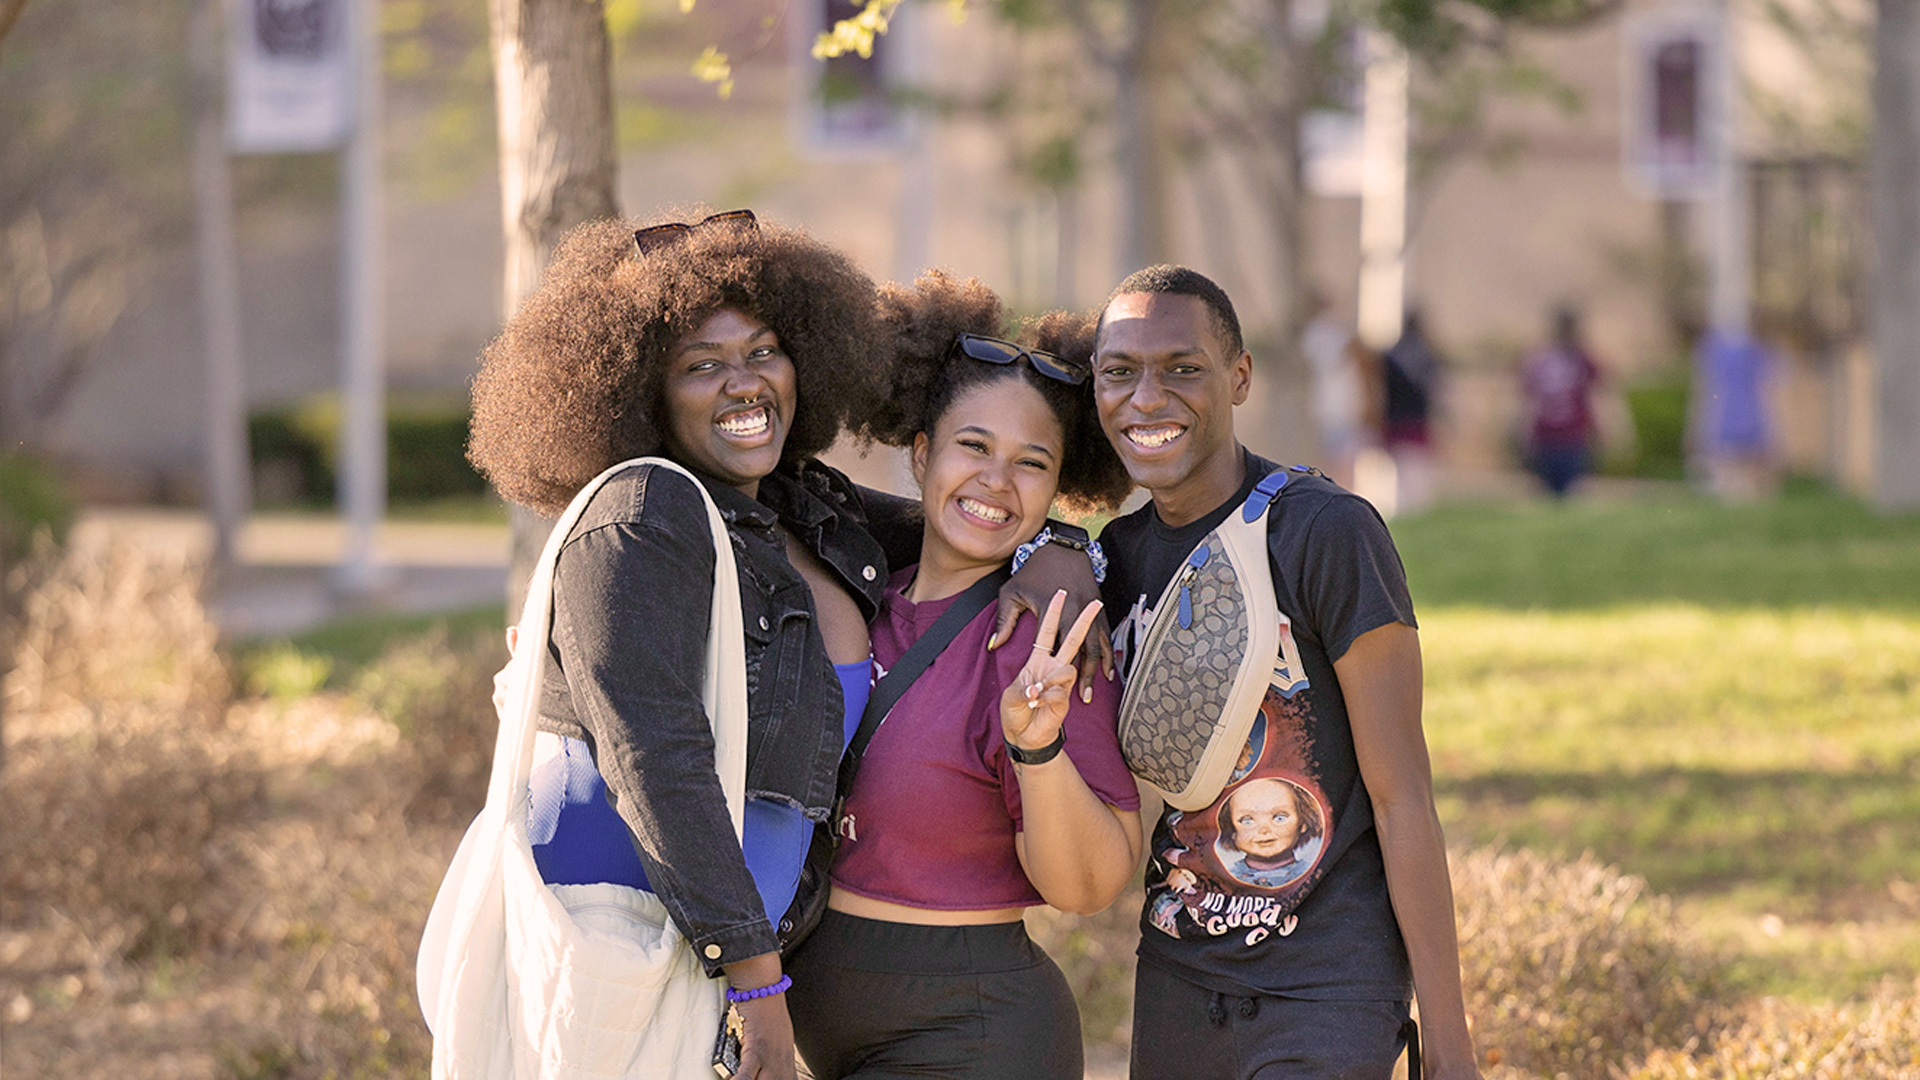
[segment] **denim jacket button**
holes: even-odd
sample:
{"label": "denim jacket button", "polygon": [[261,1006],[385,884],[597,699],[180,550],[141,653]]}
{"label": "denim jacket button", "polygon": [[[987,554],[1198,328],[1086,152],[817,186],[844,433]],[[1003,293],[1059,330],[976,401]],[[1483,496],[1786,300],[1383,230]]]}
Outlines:
{"label": "denim jacket button", "polygon": [[710,944],[705,947],[704,952],[705,956],[711,960],[717,960],[722,954],[722,947],[717,944]]}
{"label": "denim jacket button", "polygon": [[758,626],[764,631],[769,629],[770,624],[768,619],[764,615],[758,618]]}
{"label": "denim jacket button", "polygon": [[877,576],[877,572],[874,566],[870,565],[865,565],[861,572],[864,579],[870,582],[874,580]]}

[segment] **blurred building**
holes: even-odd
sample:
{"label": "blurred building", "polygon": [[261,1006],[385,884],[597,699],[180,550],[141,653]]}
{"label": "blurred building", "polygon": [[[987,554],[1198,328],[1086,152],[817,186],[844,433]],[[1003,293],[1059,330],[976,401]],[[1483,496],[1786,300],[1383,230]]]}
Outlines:
{"label": "blurred building", "polygon": [[[639,216],[676,204],[752,208],[842,245],[882,279],[919,260],[986,279],[1022,311],[1098,304],[1119,276],[1123,194],[1115,178],[1110,86],[1068,26],[1012,29],[979,4],[959,23],[937,3],[903,15],[884,79],[856,72],[829,91],[855,106],[828,118],[793,106],[814,88],[787,40],[806,36],[709,0],[687,22],[669,5],[619,5],[617,76],[623,208]],[[1699,325],[1697,213],[1636,195],[1621,170],[1622,55],[1617,20],[1522,36],[1496,90],[1464,105],[1458,87],[1415,65],[1407,285],[1447,363],[1437,439],[1443,460],[1464,471],[1506,468],[1519,407],[1512,373],[1557,303],[1581,305],[1593,348],[1618,386],[1681,370],[1685,335]],[[1746,140],[1754,167],[1757,328],[1790,359],[1778,390],[1787,463],[1804,471],[1858,474],[1863,387],[1858,342],[1858,150],[1840,129],[1867,75],[1828,61],[1757,17],[1742,31],[1743,70],[1759,94]],[[389,29],[388,352],[394,387],[459,393],[499,320],[501,242],[497,182],[486,148],[492,90],[471,68],[485,54],[484,23],[441,20],[433,2],[414,24]],[[177,228],[178,251],[162,250],[86,376],[40,441],[83,473],[98,496],[192,499],[199,467],[202,393],[190,244]],[[1253,447],[1289,461],[1313,456],[1303,367],[1282,339],[1286,283],[1256,177],[1259,142],[1222,133],[1185,98],[1160,101],[1160,250],[1215,277],[1239,303],[1264,388],[1241,427]],[[263,407],[326,392],[337,382],[338,230],[325,161],[252,164],[241,216],[243,338],[250,401]],[[1334,192],[1305,198],[1306,277],[1351,313],[1357,272],[1358,199]],[[736,86],[726,101],[687,73],[693,57],[715,40],[733,55]],[[36,13],[31,7],[6,48],[32,47]],[[896,130],[898,103],[928,106]]]}

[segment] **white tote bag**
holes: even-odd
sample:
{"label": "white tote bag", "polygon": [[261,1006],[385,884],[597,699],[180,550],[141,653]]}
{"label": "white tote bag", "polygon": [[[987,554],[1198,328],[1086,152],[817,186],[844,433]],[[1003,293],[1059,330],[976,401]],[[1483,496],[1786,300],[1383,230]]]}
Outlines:
{"label": "white tote bag", "polygon": [[712,1080],[711,1058],[723,1012],[723,985],[705,975],[691,948],[654,895],[630,887],[605,884],[548,887],[533,862],[528,830],[529,792],[538,705],[551,627],[553,574],[560,548],[591,496],[610,476],[641,463],[684,474],[703,493],[714,541],[716,568],[707,643],[704,702],[713,729],[718,773],[737,839],[743,822],[747,708],[743,634],[734,552],[717,508],[698,482],[672,461],[644,457],[613,466],[582,489],[553,528],[531,580],[507,680],[486,804],[466,833],[435,899],[417,958],[417,991],[434,1042],[432,1074],[437,1080],[583,1080],[606,1077]]}

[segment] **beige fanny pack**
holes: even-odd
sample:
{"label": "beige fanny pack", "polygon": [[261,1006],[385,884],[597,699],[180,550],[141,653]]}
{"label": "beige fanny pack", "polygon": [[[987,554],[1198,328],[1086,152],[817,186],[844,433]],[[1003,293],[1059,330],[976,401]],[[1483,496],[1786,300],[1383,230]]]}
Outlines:
{"label": "beige fanny pack", "polygon": [[1197,545],[1162,594],[1150,628],[1132,664],[1119,715],[1120,748],[1134,774],[1174,809],[1189,811],[1209,805],[1220,795],[1241,755],[1269,684],[1280,678],[1297,680],[1300,670],[1297,659],[1281,656],[1285,620],[1275,600],[1266,540],[1268,513],[1292,474],[1283,468],[1263,478],[1242,505]]}

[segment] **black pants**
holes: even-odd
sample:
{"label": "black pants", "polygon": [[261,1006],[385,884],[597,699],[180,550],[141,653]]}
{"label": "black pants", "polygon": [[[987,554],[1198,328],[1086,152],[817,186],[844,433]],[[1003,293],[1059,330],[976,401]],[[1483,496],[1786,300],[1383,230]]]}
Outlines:
{"label": "black pants", "polygon": [[952,927],[891,923],[831,912],[787,965],[795,983],[787,996],[799,1051],[817,1080],[923,1078],[953,1080],[1083,1080],[1084,1062],[1077,1005],[1061,971],[1028,937],[1023,923]]}
{"label": "black pants", "polygon": [[1205,989],[1144,961],[1137,968],[1130,1080],[1388,1080],[1413,1031],[1407,1002],[1309,1001],[1269,996],[1239,997]]}

